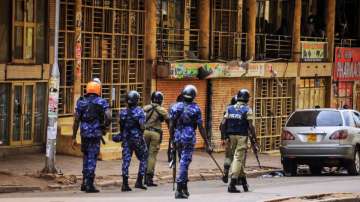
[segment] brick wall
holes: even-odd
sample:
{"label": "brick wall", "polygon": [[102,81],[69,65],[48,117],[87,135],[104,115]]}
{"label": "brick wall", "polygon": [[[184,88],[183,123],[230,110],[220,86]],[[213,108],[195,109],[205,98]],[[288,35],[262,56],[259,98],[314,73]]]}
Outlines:
{"label": "brick wall", "polygon": [[[253,97],[253,79],[229,78],[223,78],[219,79],[213,79],[212,82],[213,93],[212,98],[212,141],[216,147],[214,149],[220,151],[224,149],[221,145],[221,137],[219,129],[219,126],[223,118],[223,114],[232,97],[237,94],[240,89],[245,88],[250,91],[250,96]],[[252,97],[250,100],[250,105],[252,108]]]}
{"label": "brick wall", "polygon": [[[167,110],[171,104],[175,102],[177,97],[180,93],[185,85],[191,84],[196,86],[198,90],[198,94],[195,100],[199,105],[201,109],[202,113],[202,117],[204,121],[204,125],[205,123],[206,111],[205,106],[206,108],[206,80],[158,80],[156,84],[156,90],[162,91],[164,94],[164,101],[163,105]],[[169,135],[168,130],[165,123],[164,125],[163,123],[163,129],[164,133],[163,140],[161,147],[163,149],[168,147],[168,143]],[[198,131],[197,132],[197,142],[196,147],[199,148],[203,147],[204,144],[202,139]]]}

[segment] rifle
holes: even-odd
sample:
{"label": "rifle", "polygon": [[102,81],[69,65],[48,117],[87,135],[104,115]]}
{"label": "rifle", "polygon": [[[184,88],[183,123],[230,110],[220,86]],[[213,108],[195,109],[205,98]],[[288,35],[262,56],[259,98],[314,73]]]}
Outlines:
{"label": "rifle", "polygon": [[220,171],[222,175],[222,176],[226,176],[225,175],[222,169],[221,168],[221,167],[216,160],[213,155],[209,152],[207,152],[213,161],[216,165]]}
{"label": "rifle", "polygon": [[257,145],[258,145],[257,142],[255,135],[250,131],[249,132],[249,137],[251,145],[252,150],[256,158],[258,165],[260,169],[262,168],[260,162],[258,154]]}
{"label": "rifle", "polygon": [[171,160],[169,164],[169,168],[172,168],[173,172],[172,175],[173,173],[173,191],[175,191],[176,177],[176,161],[177,161],[176,157],[177,153],[175,144],[172,139],[172,143],[169,144],[172,144],[171,153]]}

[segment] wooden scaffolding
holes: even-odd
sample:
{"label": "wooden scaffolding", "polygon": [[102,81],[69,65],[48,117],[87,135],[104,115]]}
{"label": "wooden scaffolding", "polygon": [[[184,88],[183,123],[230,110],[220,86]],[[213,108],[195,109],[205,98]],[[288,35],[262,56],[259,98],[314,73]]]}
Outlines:
{"label": "wooden scaffolding", "polygon": [[193,59],[198,58],[199,52],[199,35],[198,8],[199,0],[166,0],[168,1],[158,0],[157,3],[157,55],[158,59],[162,59],[172,61],[182,59]]}
{"label": "wooden scaffolding", "polygon": [[[83,0],[81,7],[82,11],[81,42],[82,49],[81,56],[81,86],[83,94],[87,82],[95,78],[100,78],[103,84],[102,89],[102,96],[111,104],[113,116],[112,131],[115,132],[119,130],[118,121],[118,116],[119,110],[125,106],[126,93],[130,90],[137,90],[141,95],[141,102],[143,101],[143,97],[145,81],[145,43],[144,39],[145,27],[145,0]],[[74,0],[61,0],[61,10],[62,22],[60,34],[60,41],[59,58],[61,73],[61,89],[59,111],[61,115],[67,115],[73,112],[72,94],[74,73],[74,61],[75,53],[74,49],[75,41],[74,37],[75,13],[75,9]]]}
{"label": "wooden scaffolding", "polygon": [[242,33],[242,4],[240,4],[238,0],[230,0],[226,1],[218,0],[212,0],[212,21],[211,40],[212,58],[228,60],[229,59],[240,59],[245,58],[246,54],[246,33]]}
{"label": "wooden scaffolding", "polygon": [[295,79],[287,79],[257,79],[256,83],[255,102],[255,125],[257,136],[261,151],[267,151],[278,150],[280,145],[281,135],[282,129],[285,124],[287,119],[290,114],[294,109],[294,104],[295,100],[294,95]]}

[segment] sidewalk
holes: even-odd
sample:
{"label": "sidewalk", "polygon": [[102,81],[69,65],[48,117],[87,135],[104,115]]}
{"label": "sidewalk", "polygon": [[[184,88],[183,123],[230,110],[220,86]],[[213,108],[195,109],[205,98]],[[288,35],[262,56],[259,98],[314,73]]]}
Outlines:
{"label": "sidewalk", "polygon": [[[57,155],[56,160],[56,165],[62,172],[64,176],[40,176],[40,172],[44,166],[45,162],[45,154],[25,154],[27,155],[12,156],[4,159],[0,159],[0,188],[12,186],[17,187],[36,187],[41,190],[52,189],[62,189],[78,187],[80,183],[82,172],[82,158],[62,155]],[[193,156],[193,160],[190,166],[189,173],[190,181],[214,179],[221,175],[216,166],[206,152],[196,151]],[[98,161],[96,173],[96,182],[100,187],[121,185],[121,170],[122,160],[113,160],[111,161]],[[250,152],[247,158],[246,170],[249,175],[257,175],[269,170],[281,168],[280,157],[277,155],[260,155],[260,159],[263,169],[259,169],[255,158]],[[168,167],[166,151],[159,151],[155,180],[160,183],[172,182],[172,172]],[[131,182],[135,180],[137,174],[138,162],[134,155],[130,168]],[[213,156],[223,168],[224,153],[214,153]]]}

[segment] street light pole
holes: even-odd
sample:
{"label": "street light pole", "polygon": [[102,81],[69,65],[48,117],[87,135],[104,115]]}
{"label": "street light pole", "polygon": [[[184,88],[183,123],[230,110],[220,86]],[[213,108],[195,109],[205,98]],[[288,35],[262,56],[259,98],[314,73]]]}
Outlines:
{"label": "street light pole", "polygon": [[57,173],[57,170],[55,166],[56,143],[58,123],[58,111],[59,89],[59,80],[60,74],[58,64],[58,46],[59,24],[60,0],[56,0],[55,22],[54,51],[54,63],[52,67],[51,75],[49,83],[49,87],[48,110],[48,120],[47,131],[46,154],[46,158],[45,167],[43,170],[44,173]]}

